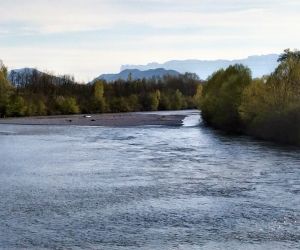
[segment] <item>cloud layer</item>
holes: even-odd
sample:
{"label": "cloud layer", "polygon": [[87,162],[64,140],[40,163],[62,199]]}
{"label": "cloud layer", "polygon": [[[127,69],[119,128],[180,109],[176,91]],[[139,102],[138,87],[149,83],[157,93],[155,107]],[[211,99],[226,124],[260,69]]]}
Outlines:
{"label": "cloud layer", "polygon": [[235,58],[255,54],[279,52],[288,47],[293,48],[300,44],[300,37],[297,27],[300,22],[300,2],[296,0],[203,0],[103,0],[27,0],[10,0],[0,4],[0,57],[10,67],[18,67],[31,66],[54,71],[58,73],[69,73],[74,74],[78,80],[88,80],[103,72],[118,71],[121,64],[135,63],[134,64],[173,59],[200,58]]}

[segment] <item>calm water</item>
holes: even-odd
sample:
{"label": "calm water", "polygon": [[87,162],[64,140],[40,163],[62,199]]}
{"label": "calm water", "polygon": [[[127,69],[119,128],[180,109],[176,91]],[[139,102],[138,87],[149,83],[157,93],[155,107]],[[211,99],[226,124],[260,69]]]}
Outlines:
{"label": "calm water", "polygon": [[182,127],[147,127],[123,128],[44,126],[24,126],[0,125],[0,249],[26,248],[45,249],[299,249],[300,243],[300,149],[283,147],[242,137],[228,137],[197,124],[199,119],[198,113],[190,112],[190,116]]}

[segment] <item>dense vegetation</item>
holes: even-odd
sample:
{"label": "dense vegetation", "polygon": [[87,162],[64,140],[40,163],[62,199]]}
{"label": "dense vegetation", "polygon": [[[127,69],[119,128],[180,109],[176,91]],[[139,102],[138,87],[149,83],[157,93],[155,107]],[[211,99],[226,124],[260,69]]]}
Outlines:
{"label": "dense vegetation", "polygon": [[300,51],[295,51],[285,50],[278,60],[281,63],[271,75],[258,79],[251,79],[251,73],[249,69],[241,65],[237,65],[231,66],[224,70],[220,70],[215,73],[209,78],[207,83],[203,86],[203,90],[201,102],[202,115],[207,124],[220,129],[230,132],[246,133],[264,139],[293,144],[300,144]]}
{"label": "dense vegetation", "polygon": [[65,76],[59,77],[34,71],[32,74],[25,74],[23,78],[19,76],[17,87],[12,86],[7,79],[7,69],[1,63],[0,70],[0,117],[15,116],[51,115],[85,113],[120,112],[138,111],[174,110],[194,108],[199,104],[201,89],[201,83],[196,75],[192,74],[187,74],[176,77],[167,76],[162,79],[142,80],[133,80],[129,79],[126,81],[119,80],[111,83],[107,83],[103,81],[97,81],[92,84],[81,84],[75,83],[72,77]]}
{"label": "dense vegetation", "polygon": [[279,65],[271,75],[256,79],[252,79],[250,69],[242,65],[235,65],[219,70],[209,77],[208,81],[203,85],[195,74],[187,74],[176,77],[166,77],[162,79],[142,80],[130,80],[124,81],[120,80],[110,83],[103,81],[97,81],[92,84],[81,84],[75,83],[73,78],[68,76],[58,77],[47,74],[34,73],[24,79],[19,79],[20,83],[16,87],[11,85],[7,78],[7,68],[0,62],[0,117],[15,116],[49,115],[66,114],[141,111],[166,110],[174,110],[194,108],[200,106],[204,121],[209,125],[227,132],[244,133],[264,139],[293,144],[300,144],[300,51],[285,50],[279,59]]}

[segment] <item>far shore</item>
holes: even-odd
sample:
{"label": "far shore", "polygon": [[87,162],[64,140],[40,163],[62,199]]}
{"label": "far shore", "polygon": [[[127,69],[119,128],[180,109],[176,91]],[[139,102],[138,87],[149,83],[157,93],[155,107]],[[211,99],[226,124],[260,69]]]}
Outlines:
{"label": "far shore", "polygon": [[144,112],[139,112],[135,113],[120,113],[98,114],[65,115],[53,116],[22,117],[18,118],[4,118],[0,119],[0,124],[29,125],[64,125],[87,126],[101,126],[120,127],[133,126],[154,125],[177,126],[181,126],[184,118],[188,115],[184,114],[164,114],[162,111],[162,114],[149,112],[150,113]]}

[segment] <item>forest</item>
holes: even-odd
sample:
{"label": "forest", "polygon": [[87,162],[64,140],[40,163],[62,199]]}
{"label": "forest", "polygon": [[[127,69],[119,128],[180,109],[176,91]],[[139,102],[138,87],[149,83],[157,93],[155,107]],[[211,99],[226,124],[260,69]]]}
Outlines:
{"label": "forest", "polygon": [[200,104],[203,119],[208,125],[225,131],[229,133],[245,133],[261,139],[269,140],[283,143],[300,145],[300,51],[296,50],[292,51],[288,49],[278,58],[279,65],[271,75],[256,79],[252,79],[250,69],[242,65],[234,65],[227,68],[219,70],[209,77],[208,81],[204,84]]}
{"label": "forest", "polygon": [[30,74],[25,74],[14,81],[19,84],[11,84],[7,76],[7,69],[2,63],[0,66],[0,117],[38,116],[45,115],[55,115],[85,113],[124,112],[165,110],[175,110],[195,108],[199,105],[202,83],[195,74],[188,73],[178,76],[166,76],[161,79],[159,78],[135,80],[131,80],[129,76],[127,81],[120,80],[110,83],[101,80],[88,84],[80,84],[75,82],[73,77],[67,76],[56,76],[35,71]]}
{"label": "forest", "polygon": [[229,133],[241,133],[251,135],[257,138],[291,144],[300,144],[300,51],[286,49],[278,59],[279,65],[272,74],[259,78],[252,78],[250,69],[240,64],[230,66],[225,69],[221,69],[211,75],[206,82],[201,81],[195,74],[188,73],[176,77],[172,76],[167,76],[162,79],[138,80],[133,80],[129,77],[127,81],[120,80],[110,83],[99,81],[89,84],[77,84],[72,77],[66,76],[57,77],[50,74],[40,74],[36,72],[21,80],[17,86],[13,86],[9,81],[7,75],[7,68],[1,63],[0,68],[0,117],[73,114],[82,113],[125,112],[143,111],[174,110],[200,108],[203,119],[206,124]]}

